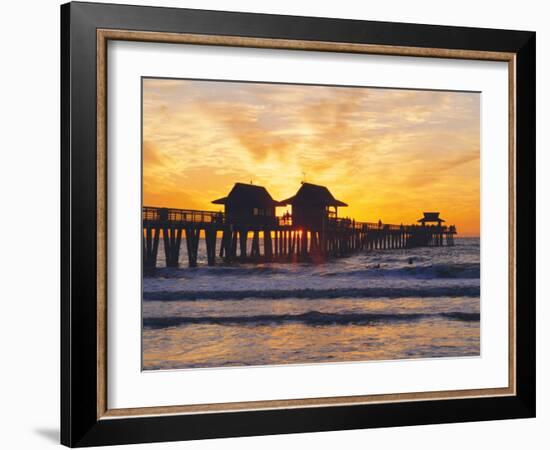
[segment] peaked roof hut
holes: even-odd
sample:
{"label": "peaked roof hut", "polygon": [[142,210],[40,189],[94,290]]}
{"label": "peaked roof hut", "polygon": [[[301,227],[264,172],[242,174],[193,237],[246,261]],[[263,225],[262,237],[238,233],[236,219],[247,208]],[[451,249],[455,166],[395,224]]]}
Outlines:
{"label": "peaked roof hut", "polygon": [[287,205],[292,205],[292,221],[294,225],[303,226],[309,230],[320,229],[328,218],[337,218],[337,207],[344,207],[348,205],[342,201],[336,199],[328,189],[324,186],[303,182],[300,188],[295,195],[280,202],[280,204]]}
{"label": "peaked roof hut", "polygon": [[229,222],[234,223],[248,224],[269,223],[275,220],[275,208],[280,203],[273,199],[265,187],[251,184],[240,183],[236,183],[227,196],[212,201],[213,204],[217,204],[224,205],[226,215]]}
{"label": "peaked roof hut", "polygon": [[439,216],[440,212],[424,212],[424,217],[418,220],[417,222],[422,223],[423,226],[427,223],[436,223],[439,225],[446,220],[441,219]]}
{"label": "peaked roof hut", "polygon": [[341,206],[348,206],[347,204],[335,198],[328,189],[327,187],[319,185],[303,182],[300,188],[294,196],[280,202],[282,204],[307,204],[315,206],[332,206],[336,207]]}

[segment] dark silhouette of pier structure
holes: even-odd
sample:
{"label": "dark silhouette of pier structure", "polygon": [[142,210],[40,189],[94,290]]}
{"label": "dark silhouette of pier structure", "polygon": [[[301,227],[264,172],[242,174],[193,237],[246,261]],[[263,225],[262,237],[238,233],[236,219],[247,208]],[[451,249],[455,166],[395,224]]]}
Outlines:
{"label": "dark silhouette of pier structure", "polygon": [[[227,262],[246,262],[293,261],[322,262],[334,257],[344,257],[360,251],[409,248],[425,246],[453,246],[457,227],[442,225],[445,221],[439,217],[439,212],[425,212],[423,217],[412,225],[359,222],[349,218],[338,217],[338,208],[348,205],[335,198],[326,187],[304,182],[294,196],[282,201],[275,201],[264,187],[251,184],[236,183],[227,196],[213,201],[214,205],[224,205],[224,212],[179,209],[144,206],[142,211],[143,233],[143,268],[156,268],[159,243],[163,239],[166,266],[176,268],[179,264],[181,244],[185,241],[189,266],[196,267],[200,239],[204,238],[208,265],[215,265],[218,259]],[[292,213],[276,216],[276,206],[292,206]],[[216,247],[221,236],[219,249]]]}

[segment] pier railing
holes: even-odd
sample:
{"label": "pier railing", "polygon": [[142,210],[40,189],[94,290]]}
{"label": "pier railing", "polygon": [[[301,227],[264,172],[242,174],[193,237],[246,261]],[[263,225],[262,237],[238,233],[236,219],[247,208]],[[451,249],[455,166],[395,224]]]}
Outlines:
{"label": "pier railing", "polygon": [[[142,218],[144,222],[165,222],[169,224],[227,224],[231,222],[223,212],[216,211],[166,208],[144,206],[142,209]],[[378,230],[397,231],[405,231],[425,229],[432,229],[439,230],[443,232],[456,232],[456,227],[453,225],[449,226],[441,225],[404,225],[390,224],[378,222],[360,222],[346,217],[337,218],[329,217],[327,223],[329,227],[346,228],[358,230],[363,230],[374,231]],[[273,221],[268,221],[281,227],[292,226],[292,218],[289,214],[284,216],[272,217]],[[254,221],[254,217],[247,217],[251,225],[263,222],[267,222],[267,216],[258,216],[259,221]],[[240,218],[235,218],[240,223],[244,221]]]}
{"label": "pier railing", "polygon": [[225,216],[222,212],[167,208],[163,208],[144,206],[142,210],[142,215],[143,221],[178,223],[191,223],[195,224],[206,223],[225,223]]}

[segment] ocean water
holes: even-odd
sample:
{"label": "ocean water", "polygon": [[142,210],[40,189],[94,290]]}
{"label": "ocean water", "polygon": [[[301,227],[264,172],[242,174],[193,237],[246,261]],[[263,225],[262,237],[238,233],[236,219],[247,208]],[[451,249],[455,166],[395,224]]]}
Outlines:
{"label": "ocean water", "polygon": [[361,252],[349,257],[331,260],[323,264],[293,263],[245,264],[206,266],[205,248],[199,247],[199,267],[187,268],[184,245],[179,268],[164,268],[162,245],[159,249],[159,269],[145,275],[143,281],[143,369],[147,370],[266,365],[470,356],[480,355],[480,285],[479,238],[457,238],[454,247],[438,247]]}

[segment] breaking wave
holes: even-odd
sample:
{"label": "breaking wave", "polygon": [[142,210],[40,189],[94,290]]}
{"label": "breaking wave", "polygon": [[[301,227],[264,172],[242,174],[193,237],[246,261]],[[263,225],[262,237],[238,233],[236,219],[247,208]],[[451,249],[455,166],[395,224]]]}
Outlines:
{"label": "breaking wave", "polygon": [[[427,265],[417,265],[419,257],[414,257],[414,264],[408,265],[404,262],[402,267],[396,268],[387,266],[388,261],[378,264],[371,263],[361,268],[351,269],[347,267],[341,267],[317,274],[322,277],[409,277],[427,279],[435,278],[468,279],[475,279],[480,277],[480,263],[443,263]],[[171,268],[158,268],[147,273],[146,276],[152,276],[164,278],[192,278],[204,276],[229,277],[283,275],[292,275],[298,273],[301,267],[307,268],[312,266],[303,264],[294,264],[290,266],[251,266],[247,265],[241,266],[237,265],[225,266],[205,267],[184,270]]]}
{"label": "breaking wave", "polygon": [[392,298],[415,297],[419,298],[432,297],[480,297],[480,286],[431,286],[433,287],[413,288],[387,287],[353,288],[323,289],[292,289],[270,290],[245,290],[177,291],[152,291],[143,293],[143,299],[149,301],[187,301],[210,300],[281,299],[315,299],[338,298]]}
{"label": "breaking wave", "polygon": [[364,269],[358,269],[345,272],[338,271],[328,272],[321,275],[327,277],[343,276],[348,277],[367,277],[371,276],[392,277],[411,277],[425,279],[437,278],[468,279],[476,279],[480,277],[480,265],[477,263],[451,263],[447,264],[438,264],[422,266],[413,266],[415,265],[392,269],[388,269],[374,265]]}
{"label": "breaking wave", "polygon": [[311,311],[300,314],[271,314],[248,316],[230,316],[176,317],[152,317],[143,319],[143,324],[145,328],[155,329],[189,325],[205,324],[222,325],[264,325],[286,323],[299,323],[309,325],[366,325],[383,322],[406,322],[418,320],[435,318],[468,322],[480,321],[480,313],[453,312],[435,313],[431,314],[423,313],[403,313],[399,314],[367,313],[356,313],[342,314]]}

